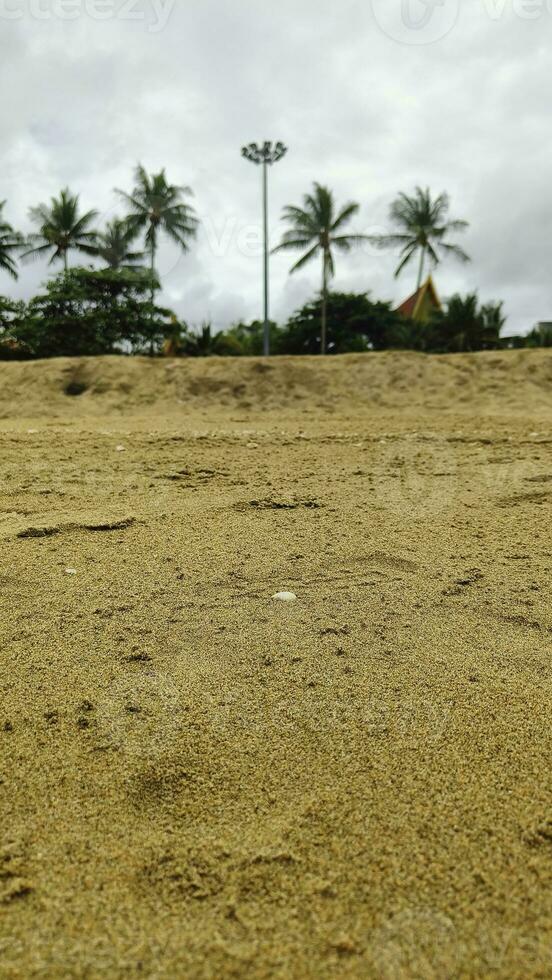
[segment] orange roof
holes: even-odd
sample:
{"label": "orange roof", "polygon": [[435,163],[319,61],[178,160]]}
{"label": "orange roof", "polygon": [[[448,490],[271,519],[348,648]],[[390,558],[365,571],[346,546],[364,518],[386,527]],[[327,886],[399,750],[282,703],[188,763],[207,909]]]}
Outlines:
{"label": "orange roof", "polygon": [[442,305],[436,290],[432,277],[429,276],[425,283],[411,296],[398,307],[396,312],[405,317],[411,319],[424,319],[424,313],[428,305],[438,311],[442,311]]}

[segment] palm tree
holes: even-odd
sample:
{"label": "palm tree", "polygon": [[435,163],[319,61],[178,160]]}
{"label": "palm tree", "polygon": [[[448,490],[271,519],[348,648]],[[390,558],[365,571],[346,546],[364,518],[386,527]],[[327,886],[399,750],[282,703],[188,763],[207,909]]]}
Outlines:
{"label": "palm tree", "polygon": [[139,165],[135,174],[136,185],[131,195],[119,190],[117,192],[131,209],[126,221],[129,228],[136,233],[145,232],[145,241],[151,257],[152,289],[152,303],[155,295],[155,262],[160,230],[164,232],[185,251],[189,251],[189,242],[196,236],[199,222],[192,207],[183,201],[183,197],[193,194],[190,188],[168,184],[164,168],[159,174],[148,175],[143,166]]}
{"label": "palm tree", "polygon": [[126,221],[120,219],[116,219],[107,224],[105,231],[97,235],[97,255],[104,260],[108,267],[113,270],[122,269],[135,269],[143,260],[145,253],[141,251],[134,251],[132,247],[137,235],[137,230],[130,227]]}
{"label": "palm tree", "polygon": [[433,266],[437,266],[445,255],[453,255],[464,263],[470,261],[469,257],[460,247],[445,240],[449,232],[463,232],[469,227],[468,222],[461,220],[449,220],[448,215],[450,204],[449,196],[443,192],[433,201],[430,190],[417,187],[413,196],[401,193],[391,206],[390,217],[399,230],[394,233],[374,237],[370,240],[381,247],[397,247],[401,249],[399,265],[395,273],[396,278],[418,252],[420,257],[417,284],[417,290],[422,286],[426,257]]}
{"label": "palm tree", "polygon": [[68,255],[70,248],[89,255],[95,255],[96,232],[90,228],[97,216],[97,211],[91,210],[81,215],[79,211],[79,195],[71,195],[70,189],[66,188],[60,192],[59,198],[52,197],[50,205],[42,204],[30,210],[31,220],[39,226],[39,232],[28,236],[27,244],[31,246],[24,254],[22,258],[38,257],[45,253],[52,252],[49,264],[62,259],[66,272],[68,268]]}
{"label": "palm tree", "polygon": [[371,240],[381,248],[401,248],[400,261],[395,274],[397,279],[404,268],[416,254],[420,253],[417,289],[422,285],[426,257],[434,267],[440,264],[442,257],[439,252],[444,256],[453,255],[462,262],[470,262],[470,257],[458,246],[444,240],[451,231],[465,231],[469,226],[468,221],[447,220],[450,203],[449,194],[441,194],[432,201],[430,188],[417,187],[411,198],[408,194],[400,194],[391,206],[390,217],[399,230],[388,235],[373,235]]}
{"label": "palm tree", "polygon": [[322,254],[322,310],[321,353],[325,355],[327,347],[327,316],[328,282],[335,274],[333,250],[347,252],[356,244],[367,239],[367,236],[356,234],[352,235],[340,234],[344,227],[359,210],[359,204],[350,201],[341,210],[337,210],[332,191],[315,182],[313,193],[305,195],[303,199],[303,207],[288,206],[284,209],[282,218],[289,223],[289,229],[284,233],[281,243],[272,251],[307,249],[307,251],[291,269],[291,273],[298,271],[319,254]]}
{"label": "palm tree", "polygon": [[7,272],[12,278],[17,279],[18,275],[16,262],[14,255],[21,249],[24,244],[24,240],[22,235],[14,230],[8,222],[4,220],[2,212],[6,202],[4,201],[0,203],[0,268]]}
{"label": "palm tree", "polygon": [[446,312],[437,315],[434,320],[434,327],[437,343],[437,349],[446,352],[467,352],[483,350],[494,350],[500,347],[500,333],[506,321],[501,303],[490,303],[480,306],[477,294],[473,293],[463,297],[457,294],[448,299]]}

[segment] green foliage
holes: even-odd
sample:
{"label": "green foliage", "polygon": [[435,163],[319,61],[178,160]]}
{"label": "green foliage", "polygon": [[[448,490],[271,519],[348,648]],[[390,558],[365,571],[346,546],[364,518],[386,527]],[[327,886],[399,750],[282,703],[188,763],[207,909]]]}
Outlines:
{"label": "green foliage", "polygon": [[[264,349],[264,323],[257,319],[248,324],[242,322],[233,325],[226,333],[225,337],[234,342],[235,349],[239,348],[242,355],[247,356],[262,356]],[[270,325],[270,349],[277,353],[281,352],[281,339],[282,329],[272,320]]]}
{"label": "green foliage", "polygon": [[57,276],[47,283],[45,293],[36,297],[29,303],[24,316],[12,331],[16,341],[25,345],[37,357],[97,355],[130,351],[137,353],[159,351],[165,338],[172,328],[169,311],[153,306],[148,298],[152,283],[151,275],[143,271],[96,271],[78,268]]}
{"label": "green foliage", "polygon": [[0,269],[6,272],[14,279],[18,278],[16,258],[15,257],[21,250],[24,243],[23,236],[14,230],[12,226],[3,218],[3,211],[6,201],[0,202]]}
{"label": "green foliage", "polygon": [[386,235],[373,237],[372,241],[380,247],[400,249],[400,261],[395,273],[396,278],[418,253],[420,257],[418,277],[418,289],[422,285],[425,261],[427,257],[431,265],[436,267],[444,256],[451,255],[464,262],[470,261],[468,255],[457,245],[446,240],[449,233],[465,231],[468,227],[467,221],[447,219],[450,206],[449,196],[444,192],[433,200],[429,188],[425,189],[417,187],[412,197],[402,192],[393,203],[390,210],[390,218],[397,231]]}
{"label": "green foliage", "polygon": [[[476,295],[451,297],[445,312],[436,316],[427,325],[407,320],[392,310],[389,303],[373,302],[367,294],[331,292],[327,294],[327,319],[328,353],[334,354],[391,349],[414,350],[427,353],[496,349],[501,346],[500,331],[504,323],[501,304],[487,304],[480,307]],[[262,353],[264,326],[259,320],[249,324],[237,323],[225,333],[213,334],[211,324],[204,324],[199,331],[189,332],[184,327],[172,352],[181,356],[257,356]],[[283,328],[271,323],[271,349],[278,355],[311,355],[319,353],[322,318],[322,299],[321,295],[297,311]]]}
{"label": "green foliage", "polygon": [[204,322],[198,330],[189,331],[186,325],[182,327],[175,351],[181,356],[199,357],[220,356],[241,356],[244,352],[238,340],[231,332],[214,334],[210,323]]}
{"label": "green foliage", "polygon": [[389,349],[404,350],[410,350],[422,352],[428,352],[431,347],[431,330],[430,326],[421,322],[403,318],[399,318],[398,322],[392,325],[387,336],[387,345]]}
{"label": "green foliage", "polygon": [[13,326],[23,315],[25,308],[25,304],[21,301],[16,301],[4,296],[0,296],[0,337],[9,335]]}
{"label": "green foliage", "polygon": [[138,232],[135,227],[129,227],[128,222],[120,219],[116,219],[106,225],[105,231],[97,235],[97,255],[104,261],[108,268],[115,269],[129,269],[136,268],[144,259],[144,252],[136,250],[134,246]]}
{"label": "green foliage", "polygon": [[501,346],[500,334],[505,322],[501,303],[490,303],[480,307],[477,294],[473,293],[463,297],[457,294],[449,300],[444,313],[435,315],[428,329],[428,343],[427,350],[439,352],[465,352],[497,349]]}
{"label": "green foliage", "polygon": [[388,346],[393,349],[415,350],[427,353],[452,353],[499,349],[503,345],[500,339],[500,334],[505,322],[501,303],[490,303],[480,306],[476,293],[462,297],[457,294],[450,298],[443,313],[435,313],[428,323],[417,323],[413,321],[400,319],[399,323],[387,334]]}
{"label": "green foliage", "polygon": [[63,261],[66,271],[68,267],[68,253],[72,249],[91,256],[96,255],[96,232],[90,227],[98,215],[94,209],[81,216],[79,209],[79,196],[71,194],[67,187],[60,194],[59,198],[52,198],[50,204],[41,204],[30,211],[31,220],[39,227],[39,231],[28,236],[27,245],[31,247],[24,253],[23,258],[38,258],[44,255],[50,254],[49,265],[58,260]]}
{"label": "green foliage", "polygon": [[17,340],[18,329],[25,315],[25,303],[13,301],[6,297],[0,295],[0,360],[17,360],[28,359],[31,355],[29,348]]}
{"label": "green foliage", "polygon": [[[327,327],[328,351],[337,354],[371,349],[382,350],[386,347],[389,333],[401,324],[401,318],[392,311],[389,304],[371,301],[366,294],[353,294],[333,292],[327,295]],[[277,340],[277,352],[291,354],[314,354],[319,352],[322,323],[322,297],[305,306],[291,317]]]}

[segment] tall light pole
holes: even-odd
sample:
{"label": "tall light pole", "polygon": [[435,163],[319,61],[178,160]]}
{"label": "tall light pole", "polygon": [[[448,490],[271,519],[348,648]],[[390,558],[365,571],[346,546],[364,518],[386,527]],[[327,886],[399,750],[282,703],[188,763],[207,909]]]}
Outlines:
{"label": "tall light pole", "polygon": [[281,142],[273,143],[268,141],[261,145],[252,143],[242,148],[242,156],[249,161],[262,166],[264,246],[264,355],[269,357],[270,351],[269,291],[269,242],[268,219],[268,168],[284,157],[287,152],[287,147]]}

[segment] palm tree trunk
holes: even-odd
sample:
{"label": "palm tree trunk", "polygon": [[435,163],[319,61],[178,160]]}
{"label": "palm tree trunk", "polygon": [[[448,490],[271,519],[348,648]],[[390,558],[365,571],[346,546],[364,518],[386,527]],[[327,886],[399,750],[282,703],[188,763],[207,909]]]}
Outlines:
{"label": "palm tree trunk", "polygon": [[69,268],[68,263],[68,250],[64,249],[63,254],[64,266],[64,270],[67,274]]}
{"label": "palm tree trunk", "polygon": [[422,246],[421,253],[419,271],[418,278],[417,289],[418,291],[421,287],[423,279],[425,261],[426,247]]}
{"label": "palm tree trunk", "polygon": [[325,251],[323,253],[323,272],[322,295],[322,312],[321,335],[321,355],[325,356],[327,349],[327,255]]}

